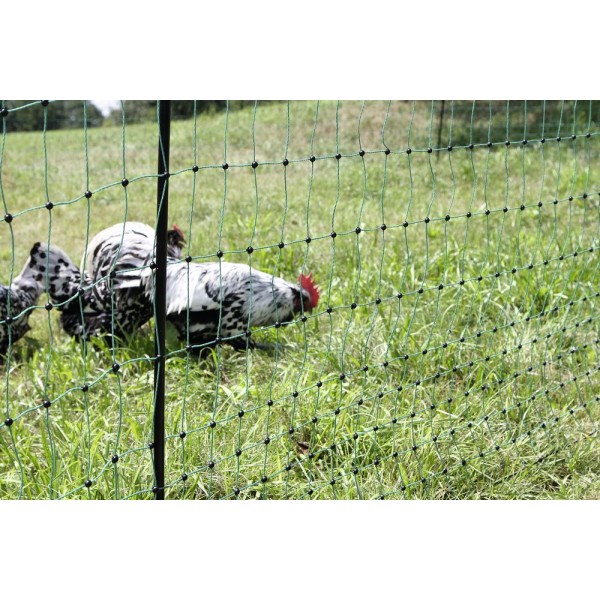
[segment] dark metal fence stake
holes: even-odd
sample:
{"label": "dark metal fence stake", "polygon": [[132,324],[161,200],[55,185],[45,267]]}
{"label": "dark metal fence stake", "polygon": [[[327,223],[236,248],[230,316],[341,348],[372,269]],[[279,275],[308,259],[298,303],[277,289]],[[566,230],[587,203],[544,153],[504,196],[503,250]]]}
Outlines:
{"label": "dark metal fence stake", "polygon": [[[441,140],[443,123],[444,119],[445,101],[446,100],[442,100],[441,103],[441,110],[440,114],[438,131],[437,140],[437,148],[441,150]],[[439,159],[441,152],[438,151],[437,156],[438,160]]]}
{"label": "dark metal fence stake", "polygon": [[159,122],[157,206],[155,293],[155,343],[156,359],[154,365],[154,386],[155,400],[153,420],[154,448],[155,499],[164,499],[164,484],[165,434],[164,418],[165,408],[165,339],[166,317],[166,277],[167,255],[169,157],[170,141],[170,118],[171,108],[169,99],[158,101]]}

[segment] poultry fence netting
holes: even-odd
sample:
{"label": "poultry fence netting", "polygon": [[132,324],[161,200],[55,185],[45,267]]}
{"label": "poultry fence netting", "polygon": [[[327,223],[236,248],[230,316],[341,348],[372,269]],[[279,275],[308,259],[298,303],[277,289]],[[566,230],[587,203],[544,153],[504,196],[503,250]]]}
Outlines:
{"label": "poultry fence netting", "polygon": [[[44,274],[40,279],[47,302],[34,302],[16,315],[11,309],[11,294],[7,295],[6,314],[0,326],[6,328],[8,344],[3,360],[4,430],[2,440],[3,464],[0,486],[2,498],[54,498],[92,496],[90,488],[110,468],[113,474],[114,497],[123,497],[115,464],[132,461],[136,469],[145,463],[152,474],[152,442],[120,448],[124,399],[121,378],[128,365],[140,364],[142,370],[151,369],[154,358],[147,353],[137,356],[130,352],[122,359],[114,335],[117,330],[113,310],[108,312],[106,339],[97,349],[105,356],[99,362],[95,344],[84,335],[75,343],[60,346],[62,327],[50,316],[75,302],[75,319],[85,328],[83,290],[93,293],[96,288],[108,286],[110,304],[114,303],[113,273],[92,281],[81,281],[70,298],[54,303],[49,292],[52,271],[46,268],[50,253],[40,256]],[[110,190],[122,190],[123,222],[127,220],[129,205],[128,185],[147,178],[157,179],[156,173],[126,178],[126,119],[123,111],[119,148],[122,162],[116,159],[116,171],[121,170],[122,179],[94,187],[90,186],[87,103],[82,102],[82,132],[83,193],[66,200],[51,196],[51,168],[49,164],[48,136],[52,135],[47,126],[51,101],[40,101],[2,109],[3,133],[0,155],[0,189],[4,211],[3,251],[9,245],[8,269],[4,270],[9,288],[17,277],[16,257],[27,256],[38,242],[64,245],[66,240],[77,242],[76,261],[82,251],[85,258],[93,232],[91,215],[92,197]],[[29,145],[12,166],[10,159],[10,139],[6,123],[13,113],[43,106],[41,130],[33,133],[41,142],[41,158],[38,171],[37,203],[33,206],[21,205],[16,212],[10,167],[29,170],[33,180],[40,158]],[[29,319],[36,310],[43,310],[47,348],[35,348],[33,357],[27,347],[22,355],[12,338],[13,324],[21,318]],[[104,422],[100,433],[93,425],[90,402],[95,390],[110,377],[111,396],[112,423]],[[77,204],[84,209],[56,233],[57,228],[53,216],[63,208],[73,208]],[[18,233],[37,240],[33,247],[17,248]],[[94,461],[94,451],[99,432],[104,439],[110,439]],[[18,374],[23,360],[36,363],[21,379]],[[81,180],[81,173],[70,165],[62,175]],[[150,422],[148,405],[137,421],[148,428]],[[33,217],[32,212],[45,215],[32,226],[27,220]],[[52,374],[66,367],[68,371],[52,382]]]}
{"label": "poultry fence netting", "polygon": [[[599,395],[600,216],[599,103],[595,101],[427,102],[256,102],[203,113],[199,100],[184,118],[171,121],[169,174],[157,172],[155,164],[159,102],[154,123],[129,123],[127,102],[121,104],[119,126],[89,127],[83,102],[81,130],[50,131],[46,125],[52,102],[3,105],[0,188],[5,216],[0,223],[1,283],[10,288],[36,242],[60,246],[76,262],[83,252],[80,284],[63,298],[52,290],[51,268],[42,270],[40,300],[15,315],[8,292],[6,315],[0,322],[8,337],[2,367],[4,417],[0,427],[0,496],[8,498],[154,498],[159,492],[169,498],[450,498],[500,497],[508,481],[525,480],[550,487],[585,448],[596,448]],[[154,287],[158,271],[152,234],[147,234],[141,263],[117,264],[140,234],[139,222],[156,229],[156,183],[168,181],[169,235],[166,314],[156,314]],[[156,399],[152,374],[157,360],[164,360],[165,483],[157,486],[153,424]],[[44,108],[41,130],[25,134],[5,127],[15,112]],[[158,320],[167,320],[166,354],[158,357],[154,342]],[[12,330],[21,317],[31,315],[29,336],[17,341]],[[114,226],[120,234],[99,250],[93,237]],[[104,293],[103,330],[93,330],[91,316]],[[66,313],[84,331],[69,335],[64,325]],[[111,268],[94,270],[104,258]]]}

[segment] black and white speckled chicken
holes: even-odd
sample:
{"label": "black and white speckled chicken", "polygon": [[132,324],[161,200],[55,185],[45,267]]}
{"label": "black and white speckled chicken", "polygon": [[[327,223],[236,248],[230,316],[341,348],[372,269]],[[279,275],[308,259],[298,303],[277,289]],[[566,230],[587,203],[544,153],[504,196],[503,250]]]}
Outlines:
{"label": "black and white speckled chicken", "polygon": [[[79,286],[62,286],[59,296],[52,296],[53,302],[61,302],[61,322],[66,332],[78,339],[107,334],[131,334],[153,317],[153,307],[144,292],[141,279],[141,271],[150,264],[154,258],[155,232],[151,226],[137,222],[126,222],[114,225],[98,233],[91,241],[83,261],[85,268],[83,280]],[[179,258],[184,241],[183,232],[175,224],[168,234],[168,256],[174,259]]]}
{"label": "black and white speckled chicken", "polygon": [[[247,265],[224,262],[200,263],[186,263],[169,261],[167,272],[167,320],[173,324],[178,332],[180,340],[187,341],[188,309],[189,313],[189,343],[193,345],[209,345],[219,338],[237,349],[253,348],[257,345],[246,335],[251,327],[285,324],[293,319],[294,315],[310,311],[317,306],[320,294],[312,276],[300,275],[298,284],[290,283],[280,278],[251,268]],[[152,297],[152,273],[148,268],[143,274],[148,298]]]}
{"label": "black and white speckled chicken", "polygon": [[25,335],[30,328],[28,321],[31,314],[31,310],[37,303],[42,292],[49,286],[57,271],[62,271],[67,264],[68,258],[59,248],[37,242],[31,249],[28,259],[20,274],[14,278],[10,287],[0,285],[0,355],[6,354],[9,344],[12,345]]}

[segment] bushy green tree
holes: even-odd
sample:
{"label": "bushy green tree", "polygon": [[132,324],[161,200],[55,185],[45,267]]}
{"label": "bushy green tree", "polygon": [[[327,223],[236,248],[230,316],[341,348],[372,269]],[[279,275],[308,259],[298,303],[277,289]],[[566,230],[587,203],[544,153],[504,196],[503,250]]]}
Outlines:
{"label": "bushy green tree", "polygon": [[[6,100],[0,104],[10,111],[4,118],[6,131],[27,131],[44,130],[44,123],[47,130],[81,128],[84,123],[84,102],[72,100],[62,101],[50,101],[45,107],[41,101],[23,100]],[[93,127],[100,126],[104,119],[99,109],[89,101],[85,103],[86,111],[87,127]],[[23,106],[27,107],[15,111],[11,110]],[[32,106],[25,106],[32,103]]]}

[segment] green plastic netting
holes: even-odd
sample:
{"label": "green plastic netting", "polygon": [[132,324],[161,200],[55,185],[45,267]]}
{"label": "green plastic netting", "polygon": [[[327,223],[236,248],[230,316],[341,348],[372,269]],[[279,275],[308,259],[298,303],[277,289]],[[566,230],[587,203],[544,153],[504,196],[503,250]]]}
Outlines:
{"label": "green plastic netting", "polygon": [[[597,439],[599,394],[600,102],[592,101],[239,102],[210,105],[174,102],[170,136],[169,223],[178,223],[187,238],[182,262],[236,261],[295,283],[299,273],[312,274],[322,290],[319,306],[285,326],[253,329],[251,338],[270,348],[237,352],[224,342],[199,354],[167,328],[165,368],[165,497],[170,498],[474,498],[551,497],[572,484],[577,495],[578,473],[598,480]],[[31,330],[23,340],[10,341],[0,368],[0,498],[153,498],[157,492],[153,448],[155,334],[154,319],[128,338],[73,340],[61,330],[58,312],[44,296],[29,310]],[[137,118],[139,105],[125,102],[104,126],[90,126],[87,103],[80,104],[80,127],[63,129],[51,113],[59,102],[2,102],[0,190],[5,217],[0,220],[0,283],[10,287],[35,241],[57,244],[78,264],[92,237],[105,227],[128,220],[156,225],[158,119],[160,102],[153,107],[154,121]],[[20,130],[16,118],[28,111],[40,111],[31,131]]]}

